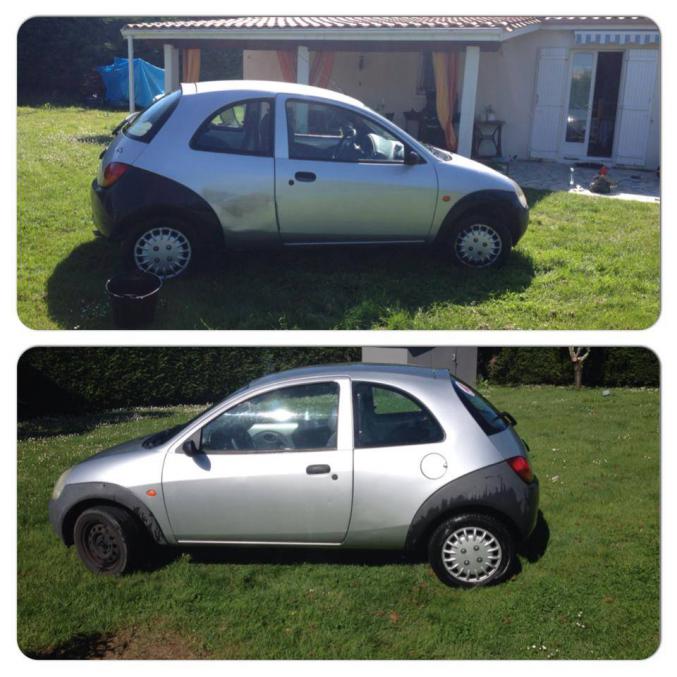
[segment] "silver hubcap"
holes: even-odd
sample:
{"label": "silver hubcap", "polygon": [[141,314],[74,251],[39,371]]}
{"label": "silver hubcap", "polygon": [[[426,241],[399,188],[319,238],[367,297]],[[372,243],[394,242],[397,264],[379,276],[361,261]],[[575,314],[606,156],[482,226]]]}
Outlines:
{"label": "silver hubcap", "polygon": [[455,243],[456,254],[462,261],[468,265],[479,267],[490,265],[498,258],[502,250],[502,241],[496,230],[485,224],[472,224],[459,233]]}
{"label": "silver hubcap", "polygon": [[175,277],[185,271],[190,261],[192,252],[189,240],[179,231],[169,227],[156,227],[142,234],[137,241],[134,247],[134,260],[136,265],[140,270],[152,273],[164,279]]}
{"label": "silver hubcap", "polygon": [[447,539],[442,547],[442,559],[445,567],[451,576],[459,580],[467,582],[479,582],[485,580],[495,573],[500,565],[502,557],[502,552],[499,542],[490,532],[478,527],[464,527],[453,532]]}

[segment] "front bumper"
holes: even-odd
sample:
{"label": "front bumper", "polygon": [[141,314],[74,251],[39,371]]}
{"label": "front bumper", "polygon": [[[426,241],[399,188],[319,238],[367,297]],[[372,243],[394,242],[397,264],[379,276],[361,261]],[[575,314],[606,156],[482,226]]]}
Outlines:
{"label": "front bumper", "polygon": [[55,534],[62,540],[64,540],[62,528],[64,515],[66,508],[63,501],[59,499],[50,499],[48,505],[48,513],[49,521]]}
{"label": "front bumper", "polygon": [[529,207],[523,207],[518,199],[515,208],[514,225],[512,230],[513,236],[513,245],[516,245],[525,233],[527,229],[529,221]]}

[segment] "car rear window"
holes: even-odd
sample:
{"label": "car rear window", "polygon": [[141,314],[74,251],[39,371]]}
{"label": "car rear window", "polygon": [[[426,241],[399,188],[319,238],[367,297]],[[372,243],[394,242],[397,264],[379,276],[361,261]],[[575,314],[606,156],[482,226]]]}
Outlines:
{"label": "car rear window", "polygon": [[451,380],[454,388],[459,398],[469,412],[488,436],[494,434],[507,430],[509,424],[493,405],[475,390],[464,382],[452,377]]}
{"label": "car rear window", "polygon": [[133,139],[145,142],[149,142],[171,115],[178,104],[181,94],[181,90],[174,90],[156,101],[152,104],[137,117],[133,120],[129,126],[124,129],[124,134]]}

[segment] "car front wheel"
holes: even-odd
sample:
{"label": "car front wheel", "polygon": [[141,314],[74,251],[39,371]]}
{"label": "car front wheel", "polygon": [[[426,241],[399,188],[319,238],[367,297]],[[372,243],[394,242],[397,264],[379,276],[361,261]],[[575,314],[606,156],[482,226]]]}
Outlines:
{"label": "car front wheel", "polygon": [[125,510],[114,506],[96,506],[85,510],[77,518],[74,528],[74,541],[78,555],[87,568],[94,573],[112,575],[125,573],[132,570],[142,547],[142,530],[135,517]]}
{"label": "car front wheel", "polygon": [[480,514],[466,514],[452,517],[441,523],[434,532],[430,540],[428,553],[431,566],[440,580],[449,586],[470,588],[495,584],[505,579],[510,572],[514,557],[514,544],[512,536],[503,524],[494,518]]}
{"label": "car front wheel", "polygon": [[458,265],[470,268],[484,268],[500,266],[504,263],[510,252],[512,245],[512,239],[508,228],[493,217],[479,214],[462,218],[452,230],[449,244],[453,261]]}
{"label": "car front wheel", "polygon": [[167,279],[177,277],[189,271],[197,258],[196,243],[191,228],[185,224],[171,220],[158,219],[144,224],[133,231],[123,244],[123,253],[127,267],[154,274],[163,279]]}

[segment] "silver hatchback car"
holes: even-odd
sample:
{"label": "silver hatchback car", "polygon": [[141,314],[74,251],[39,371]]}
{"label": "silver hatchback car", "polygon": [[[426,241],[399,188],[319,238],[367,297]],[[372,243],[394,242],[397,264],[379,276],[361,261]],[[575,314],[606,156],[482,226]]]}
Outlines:
{"label": "silver hatchback car", "polygon": [[443,370],[399,366],[351,364],[297,369],[258,379],[184,425],[135,440],[104,451],[64,472],[56,483],[49,506],[50,522],[67,546],[74,544],[84,564],[95,573],[123,574],[143,561],[153,544],[186,546],[209,545],[309,546],[426,551],[435,574],[447,585],[470,587],[499,582],[511,572],[517,545],[532,532],[537,519],[538,485],[510,414],[498,411],[476,391]]}
{"label": "silver hatchback car", "polygon": [[126,263],[165,278],[181,275],[208,249],[219,247],[234,249],[276,246],[330,246],[352,244],[428,244],[448,253],[454,262],[470,267],[487,267],[502,263],[528,227],[528,206],[523,192],[512,179],[469,159],[422,143],[355,99],[324,89],[280,82],[228,81],[184,84],[127,122],[102,156],[97,178],[92,183],[93,216],[100,234],[122,242]]}

